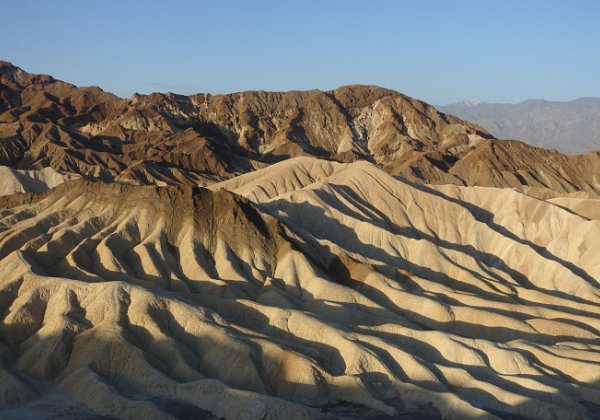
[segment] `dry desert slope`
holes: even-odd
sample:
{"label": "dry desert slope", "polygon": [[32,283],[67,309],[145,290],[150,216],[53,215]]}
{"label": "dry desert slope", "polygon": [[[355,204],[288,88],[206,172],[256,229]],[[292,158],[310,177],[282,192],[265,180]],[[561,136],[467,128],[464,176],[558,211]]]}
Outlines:
{"label": "dry desert slope", "polygon": [[537,199],[511,189],[423,185],[388,174],[369,162],[339,163],[304,157],[290,160],[204,188],[188,186],[143,186],[71,180],[45,193],[7,195],[0,200],[0,406],[16,417],[34,412],[44,400],[62,415],[87,413],[115,418],[315,418],[333,416],[406,415],[453,418],[594,418],[600,408],[600,251],[597,200],[564,198]]}

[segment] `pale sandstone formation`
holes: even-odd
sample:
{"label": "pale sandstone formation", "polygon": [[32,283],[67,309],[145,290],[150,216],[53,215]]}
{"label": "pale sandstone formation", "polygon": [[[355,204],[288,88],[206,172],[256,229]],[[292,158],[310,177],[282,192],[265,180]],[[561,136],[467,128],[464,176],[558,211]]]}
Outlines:
{"label": "pale sandstone formation", "polygon": [[42,194],[20,194],[0,198],[0,360],[0,406],[17,416],[45,400],[59,399],[76,411],[121,418],[174,418],[185,409],[197,417],[207,413],[228,418],[316,418],[331,415],[333,405],[350,404],[388,415],[408,412],[450,418],[502,418],[514,415],[543,419],[594,418],[600,405],[600,223],[596,216],[597,200],[564,198],[538,199],[511,189],[424,185],[391,176],[366,161],[346,164],[299,157],[208,187],[156,187],[71,181]]}

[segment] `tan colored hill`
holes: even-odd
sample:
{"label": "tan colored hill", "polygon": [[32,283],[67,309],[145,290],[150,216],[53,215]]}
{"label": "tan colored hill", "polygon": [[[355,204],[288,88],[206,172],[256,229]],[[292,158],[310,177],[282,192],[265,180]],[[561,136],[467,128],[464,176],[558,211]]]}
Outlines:
{"label": "tan colored hill", "polygon": [[590,217],[599,201],[563,198],[545,201],[508,189],[448,186],[428,186],[393,177],[367,162],[345,164],[300,157],[204,189],[185,186],[156,187],[71,181],[45,193],[13,195],[0,200],[0,360],[0,405],[13,415],[27,417],[47,401],[54,414],[99,415],[120,418],[196,418],[213,415],[231,419],[357,417],[395,415],[455,418],[594,418],[600,403],[600,242],[600,222]]}
{"label": "tan colored hill", "polygon": [[498,141],[479,126],[439,112],[427,104],[394,91],[372,86],[347,86],[332,91],[244,92],[225,95],[200,94],[189,96],[166,94],[136,95],[129,99],[122,99],[94,87],[79,88],[48,76],[30,74],[6,62],[0,62],[0,164],[18,169],[40,169],[48,166],[60,172],[79,174],[89,179],[159,185],[207,185],[267,166],[290,157],[309,156],[344,162],[366,160],[375,163],[391,174],[426,183],[528,188],[572,193],[582,191],[597,195],[600,190],[600,153],[594,152],[579,157],[569,157],[516,142]]}
{"label": "tan colored hill", "polygon": [[0,196],[13,194],[19,192],[42,192],[54,187],[68,180],[79,178],[77,175],[67,175],[56,172],[54,169],[48,167],[38,170],[16,170],[9,167],[0,166]]}

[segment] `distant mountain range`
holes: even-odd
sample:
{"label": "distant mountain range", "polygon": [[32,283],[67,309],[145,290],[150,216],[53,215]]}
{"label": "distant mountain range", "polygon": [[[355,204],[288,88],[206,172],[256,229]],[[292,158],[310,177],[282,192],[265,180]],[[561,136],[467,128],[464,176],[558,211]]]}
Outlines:
{"label": "distant mountain range", "polygon": [[546,148],[554,148],[564,153],[571,154],[578,154],[600,149],[600,98],[593,98],[589,97],[577,99],[569,102],[558,102],[535,99],[527,100],[517,104],[486,103],[476,100],[468,100],[444,106],[436,106],[441,111],[480,124],[498,138],[503,139],[519,139],[535,146]]}

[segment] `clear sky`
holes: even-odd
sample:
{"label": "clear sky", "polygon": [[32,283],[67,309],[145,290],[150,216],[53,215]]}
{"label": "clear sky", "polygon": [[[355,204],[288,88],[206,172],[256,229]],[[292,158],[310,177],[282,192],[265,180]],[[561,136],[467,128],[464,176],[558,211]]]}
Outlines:
{"label": "clear sky", "polygon": [[517,102],[529,98],[568,100],[583,96],[600,96],[600,0],[463,0],[395,0],[324,0],[234,1],[226,0],[170,1],[0,0],[0,57],[31,72],[45,73],[79,85],[96,85],[126,98],[135,92],[170,91],[187,94],[197,92],[223,93],[244,90],[330,89],[347,84],[374,84],[391,88],[434,104],[444,104],[464,99],[479,99],[491,102]]}

